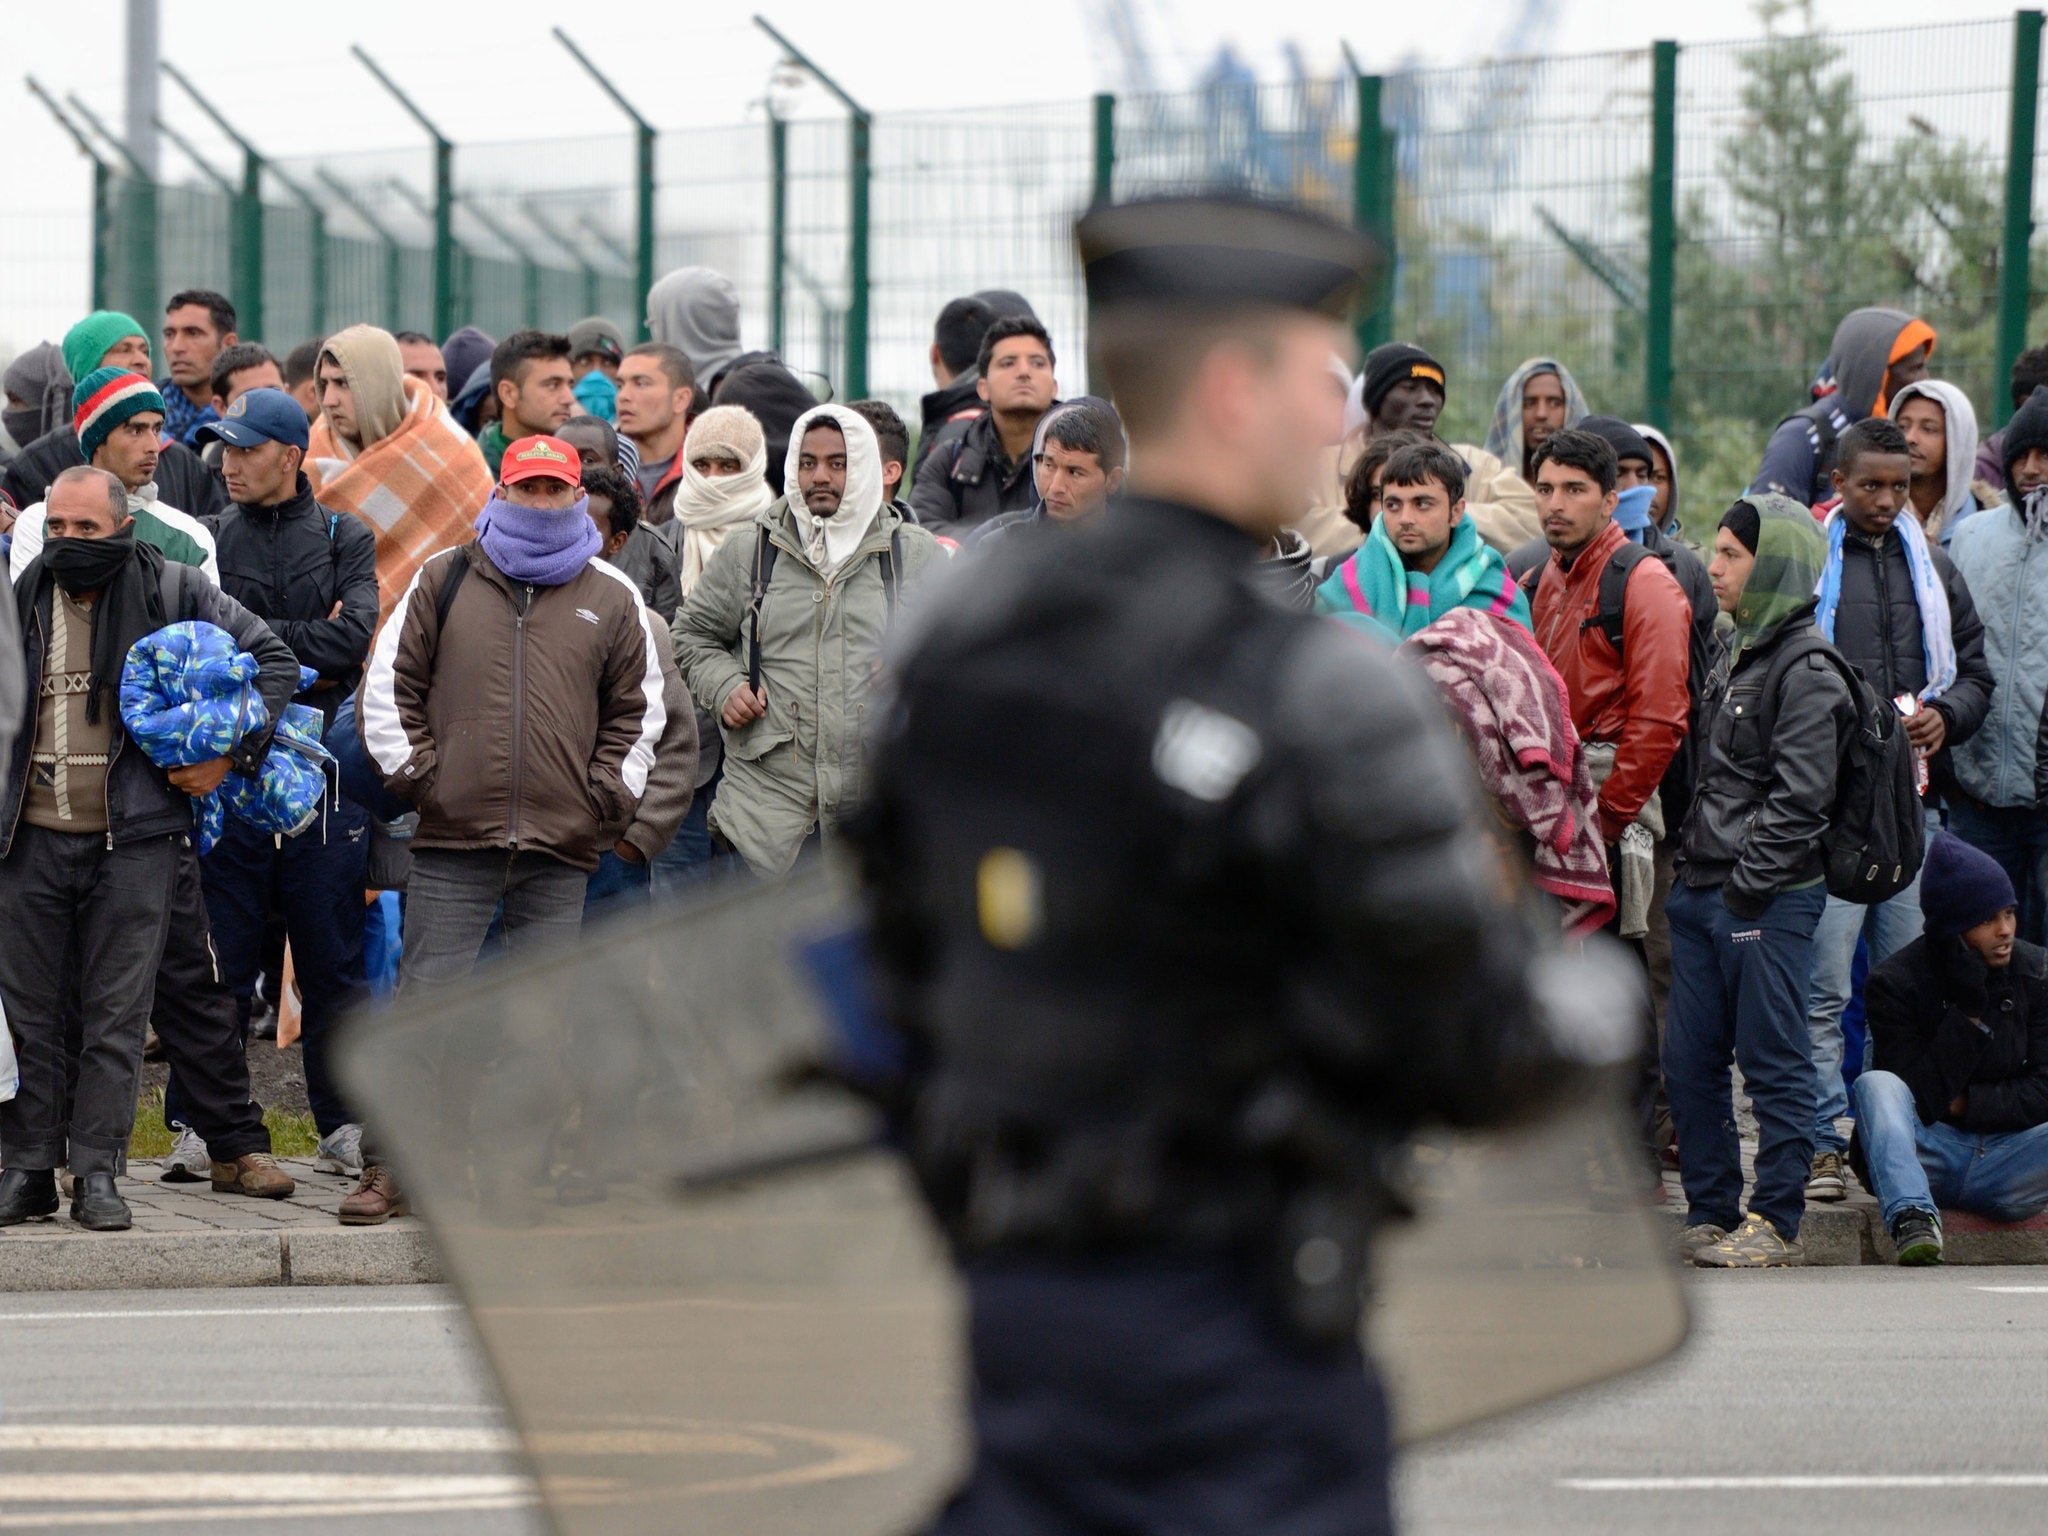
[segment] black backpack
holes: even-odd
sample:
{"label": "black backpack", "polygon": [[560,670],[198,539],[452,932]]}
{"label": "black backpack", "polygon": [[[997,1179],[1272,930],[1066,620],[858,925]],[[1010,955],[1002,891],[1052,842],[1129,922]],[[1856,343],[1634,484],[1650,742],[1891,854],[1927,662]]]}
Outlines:
{"label": "black backpack", "polygon": [[1788,641],[1773,659],[1764,680],[1760,725],[1766,743],[1774,737],[1779,697],[1788,671],[1808,656],[1823,656],[1848,685],[1856,722],[1840,755],[1833,813],[1821,838],[1829,895],[1867,906],[1899,894],[1917,878],[1925,854],[1925,820],[1917,785],[1915,753],[1896,705],[1872,689],[1863,677],[1816,629],[1804,636]]}
{"label": "black backpack", "polygon": [[[1599,576],[1596,615],[1581,622],[1581,631],[1598,628],[1619,656],[1624,656],[1624,623],[1627,582],[1633,570],[1643,559],[1660,559],[1678,582],[1688,613],[1688,728],[1660,784],[1660,802],[1667,832],[1674,835],[1688,814],[1697,783],[1701,732],[1706,723],[1708,686],[1720,657],[1721,642],[1711,626],[1702,626],[1692,609],[1691,598],[1677,572],[1677,545],[1667,542],[1657,551],[1627,540],[1614,551]],[[1522,573],[1520,583],[1532,604],[1548,558]]]}

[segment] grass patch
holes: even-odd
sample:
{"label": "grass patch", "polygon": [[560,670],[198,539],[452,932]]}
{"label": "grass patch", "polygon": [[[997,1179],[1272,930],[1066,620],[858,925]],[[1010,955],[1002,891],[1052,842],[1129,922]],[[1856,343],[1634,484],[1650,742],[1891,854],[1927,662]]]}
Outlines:
{"label": "grass patch", "polygon": [[[164,1093],[154,1088],[140,1101],[128,1155],[135,1159],[154,1159],[168,1156],[175,1136],[163,1120]],[[319,1140],[312,1114],[270,1108],[265,1111],[264,1121],[271,1134],[273,1151],[278,1157],[311,1157]]]}

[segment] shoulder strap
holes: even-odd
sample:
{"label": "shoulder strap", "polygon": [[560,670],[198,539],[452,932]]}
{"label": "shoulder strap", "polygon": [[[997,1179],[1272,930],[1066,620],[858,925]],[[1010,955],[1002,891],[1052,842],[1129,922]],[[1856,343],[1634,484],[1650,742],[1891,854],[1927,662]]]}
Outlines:
{"label": "shoulder strap", "polygon": [[1619,656],[1623,653],[1626,592],[1632,570],[1644,559],[1653,557],[1644,546],[1625,540],[1610,556],[1599,577],[1595,616],[1582,622],[1581,631],[1599,628]]}
{"label": "shoulder strap", "polygon": [[1853,704],[1860,677],[1818,632],[1809,628],[1806,632],[1786,643],[1772,659],[1765,675],[1759,707],[1759,721],[1764,740],[1768,741],[1774,736],[1779,704],[1786,678],[1793,667],[1808,656],[1822,655],[1849,685]]}
{"label": "shoulder strap", "polygon": [[893,619],[899,597],[900,573],[902,563],[901,526],[892,530],[888,549],[883,553],[881,574],[884,583],[886,612],[888,617]]}
{"label": "shoulder strap", "polygon": [[748,675],[750,689],[758,695],[761,688],[761,650],[759,636],[761,612],[779,551],[772,539],[770,529],[765,524],[758,526],[748,615],[749,631],[749,652]]}
{"label": "shoulder strap", "polygon": [[445,630],[456,595],[470,568],[470,562],[464,550],[458,550],[451,564],[451,568],[436,596],[435,609],[437,625],[437,635]]}

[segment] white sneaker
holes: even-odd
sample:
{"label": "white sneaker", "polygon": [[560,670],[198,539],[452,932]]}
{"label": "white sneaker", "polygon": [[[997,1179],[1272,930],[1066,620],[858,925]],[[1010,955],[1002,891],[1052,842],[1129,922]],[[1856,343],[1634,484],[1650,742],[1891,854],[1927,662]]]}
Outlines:
{"label": "white sneaker", "polygon": [[211,1159],[206,1145],[196,1132],[187,1127],[178,1126],[173,1148],[163,1162],[160,1180],[167,1183],[187,1183],[208,1182],[211,1177]]}
{"label": "white sneaker", "polygon": [[361,1149],[362,1127],[356,1123],[347,1123],[320,1139],[316,1147],[314,1169],[318,1172],[360,1177],[363,1170]]}

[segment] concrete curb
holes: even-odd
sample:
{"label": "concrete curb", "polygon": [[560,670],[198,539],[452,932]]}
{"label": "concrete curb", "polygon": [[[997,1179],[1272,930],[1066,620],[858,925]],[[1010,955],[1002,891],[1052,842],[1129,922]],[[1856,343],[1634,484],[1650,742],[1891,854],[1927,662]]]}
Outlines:
{"label": "concrete curb", "polygon": [[405,1217],[378,1228],[320,1230],[85,1233],[61,1217],[54,1223],[29,1223],[7,1229],[0,1237],[0,1292],[436,1283],[444,1278],[439,1256],[422,1224]]}

